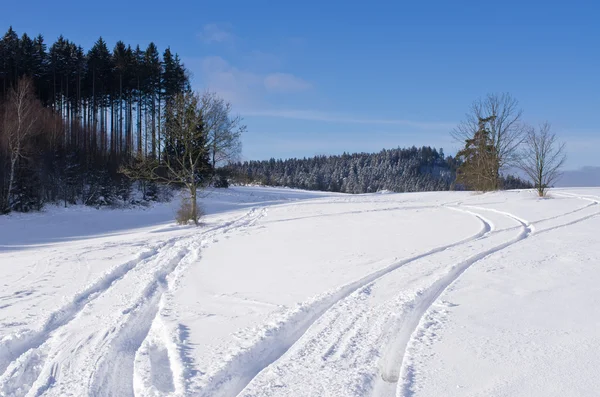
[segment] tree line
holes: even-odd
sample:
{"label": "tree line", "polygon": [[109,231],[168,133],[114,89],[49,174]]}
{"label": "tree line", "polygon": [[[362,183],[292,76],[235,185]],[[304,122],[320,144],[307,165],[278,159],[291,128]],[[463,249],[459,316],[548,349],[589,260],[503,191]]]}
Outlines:
{"label": "tree line", "polygon": [[[360,153],[299,159],[237,162],[241,149],[240,138],[245,129],[241,118],[232,116],[231,105],[214,93],[193,94],[187,71],[179,57],[168,48],[161,54],[153,42],[144,49],[118,41],[111,52],[103,38],[98,39],[88,51],[61,36],[49,48],[41,35],[31,38],[25,33],[20,37],[10,28],[0,41],[0,213],[40,209],[47,202],[80,203],[96,206],[135,202],[132,192],[132,181],[136,181],[143,200],[157,199],[160,183],[186,187],[192,200],[189,218],[197,222],[195,199],[198,189],[210,183],[225,187],[229,181],[351,193],[364,193],[385,190],[401,192],[459,189],[486,190],[535,186],[542,196],[555,181],[565,160],[564,144],[560,144],[547,123],[536,129],[525,124],[517,101],[508,94],[492,94],[475,102],[467,117],[451,134],[464,146],[454,158],[430,147],[383,150],[378,153]],[[504,176],[509,167],[519,167],[531,180],[532,184],[510,175]]]}
{"label": "tree line", "polygon": [[[395,192],[437,191],[463,188],[455,184],[456,172],[461,163],[457,158],[445,155],[443,150],[425,146],[420,148],[414,147],[403,149],[385,149],[377,153],[357,153],[297,159],[256,161],[237,162],[229,165],[226,169],[236,183],[256,183],[269,186],[281,186],[295,188],[357,194],[376,192],[385,190]],[[506,188],[526,188],[531,186],[517,177],[510,175],[506,177],[500,175],[500,182]]]}
{"label": "tree line", "polygon": [[118,41],[111,51],[102,37],[98,39],[88,51],[61,36],[49,48],[40,34],[32,39],[25,33],[19,38],[14,29],[10,28],[0,42],[0,82],[2,89],[0,99],[5,99],[11,90],[24,75],[32,78],[35,95],[44,107],[49,107],[64,119],[66,126],[65,142],[93,155],[117,157],[129,155],[135,152],[147,155],[160,155],[160,141],[158,137],[161,126],[160,122],[166,103],[173,100],[175,95],[189,88],[189,78],[186,70],[178,55],[166,48],[161,56],[156,45],[151,43],[144,49]]}
{"label": "tree line", "polygon": [[[80,46],[61,36],[48,47],[42,35],[32,38],[25,33],[20,37],[10,28],[0,41],[0,212],[23,211],[40,208],[46,202],[82,203],[96,205],[129,200],[131,180],[117,171],[135,158],[161,158],[164,152],[163,126],[166,110],[178,95],[190,90],[189,76],[178,55],[167,48],[161,54],[155,44],[151,43],[144,49],[118,41],[112,51],[101,37],[87,52]],[[157,189],[152,182],[144,185],[144,196],[151,197],[156,194]]]}

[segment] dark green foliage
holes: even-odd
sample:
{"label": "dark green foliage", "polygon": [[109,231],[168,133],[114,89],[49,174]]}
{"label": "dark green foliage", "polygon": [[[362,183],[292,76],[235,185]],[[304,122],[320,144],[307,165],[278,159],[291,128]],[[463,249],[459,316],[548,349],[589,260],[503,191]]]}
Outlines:
{"label": "dark green foliage", "polygon": [[510,175],[502,176],[500,178],[500,185],[504,190],[519,189],[531,189],[534,187],[532,183],[528,181],[524,180],[517,176],[515,176],[508,174]]}
{"label": "dark green foliage", "polygon": [[319,156],[312,158],[282,160],[254,161],[233,164],[225,168],[232,173],[234,183],[258,183],[266,185],[349,193],[366,193],[384,190],[402,192],[448,190],[455,178],[456,161],[451,157],[443,158],[437,150],[429,147],[417,148],[413,147],[408,149],[393,149],[371,154],[364,153],[346,154],[339,156]]}
{"label": "dark green foliage", "polygon": [[[443,156],[443,151],[428,147],[417,148],[413,147],[406,149],[392,149],[370,154],[366,153],[344,154],[340,156],[318,156],[311,158],[281,160],[253,161],[232,164],[227,167],[218,170],[218,174],[223,173],[231,173],[226,177],[234,183],[248,184],[256,183],[265,185],[349,193],[367,193],[385,190],[396,192],[434,191],[449,190],[464,190],[465,186],[455,184],[456,170],[462,164],[456,158]],[[528,184],[510,175],[501,179],[505,184],[505,188],[527,188]]]}
{"label": "dark green foliage", "polygon": [[228,188],[229,186],[229,180],[232,176],[231,170],[227,168],[221,168],[216,170],[215,174],[213,177],[213,181],[212,186],[216,188]]}
{"label": "dark green foliage", "polygon": [[22,159],[17,169],[16,182],[11,203],[13,210],[21,212],[28,212],[34,210],[39,210],[44,206],[43,191],[43,187],[40,179],[40,175],[34,164],[30,161]]}
{"label": "dark green foliage", "polygon": [[457,178],[456,182],[464,186],[469,190],[490,191],[498,189],[500,180],[499,169],[499,158],[487,124],[491,122],[496,118],[492,117],[479,119],[479,127],[472,138],[466,140],[464,148],[457,153],[456,157],[463,161],[457,171]]}
{"label": "dark green foliage", "polygon": [[[10,149],[6,143],[9,131],[5,131],[3,120],[8,117],[2,110],[10,92],[25,76],[32,79],[35,96],[48,113],[41,114],[36,136],[27,139],[27,160],[19,161],[10,206],[0,205],[2,212],[13,210],[25,211],[38,208],[45,202],[59,202],[65,205],[81,203],[97,206],[130,202],[131,181],[116,172],[134,156],[161,157],[163,150],[160,132],[167,104],[175,95],[190,89],[186,70],[178,55],[167,48],[162,59],[158,48],[152,43],[144,50],[137,46],[133,48],[120,40],[112,48],[100,37],[87,52],[81,47],[61,36],[48,46],[41,35],[33,37],[23,33],[21,37],[11,28],[0,38],[0,203],[7,203],[10,163]],[[143,186],[149,199],[158,195],[158,187]]]}

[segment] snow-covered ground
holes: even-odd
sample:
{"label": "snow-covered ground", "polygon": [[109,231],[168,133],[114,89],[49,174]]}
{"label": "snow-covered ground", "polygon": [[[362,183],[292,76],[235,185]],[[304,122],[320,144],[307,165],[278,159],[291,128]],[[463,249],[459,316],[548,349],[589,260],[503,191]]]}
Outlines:
{"label": "snow-covered ground", "polygon": [[600,267],[600,189],[556,189],[549,199],[537,199],[530,190],[480,194],[463,192],[345,195],[272,188],[238,187],[212,192],[202,200],[207,214],[201,228],[175,226],[172,220],[178,202],[131,210],[49,209],[44,213],[0,217],[0,396],[200,396],[204,397],[329,396],[597,396],[600,389]]}

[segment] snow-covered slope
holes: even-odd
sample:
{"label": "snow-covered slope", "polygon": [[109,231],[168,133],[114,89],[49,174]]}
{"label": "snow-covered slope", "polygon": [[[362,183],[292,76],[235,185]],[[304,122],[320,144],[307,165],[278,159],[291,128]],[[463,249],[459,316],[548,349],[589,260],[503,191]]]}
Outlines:
{"label": "snow-covered slope", "polygon": [[530,191],[475,194],[464,192],[358,195],[354,196],[257,187],[241,187],[215,191],[202,200],[208,214],[201,228],[173,226],[175,203],[130,210],[53,209],[41,214],[15,215],[0,218],[0,396],[435,396],[596,395],[600,320],[599,217],[600,189],[557,190],[550,199],[539,200]]}

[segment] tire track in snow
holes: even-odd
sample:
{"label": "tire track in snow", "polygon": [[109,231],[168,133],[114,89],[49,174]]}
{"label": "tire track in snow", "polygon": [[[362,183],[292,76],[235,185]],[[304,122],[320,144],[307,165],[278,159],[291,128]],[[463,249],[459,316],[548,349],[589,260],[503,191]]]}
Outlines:
{"label": "tire track in snow", "polygon": [[[159,335],[158,344],[147,340],[153,324],[160,322],[160,304],[164,296],[172,287],[173,282],[168,280],[169,276],[198,259],[202,247],[206,246],[206,242],[216,236],[251,226],[266,214],[266,209],[259,210],[253,209],[242,217],[213,229],[208,233],[204,233],[202,242],[194,241],[195,236],[177,242],[184,247],[185,253],[179,255],[172,265],[165,269],[145,291],[144,296],[135,309],[135,315],[124,324],[111,344],[110,349],[99,361],[91,388],[93,396],[135,396],[134,381],[145,396],[143,384],[148,385],[150,389],[159,391],[172,388],[172,391],[180,391],[183,395],[185,384],[181,376],[183,363],[178,362],[178,357],[173,348],[168,350],[167,346],[173,346],[173,340],[165,340],[166,334]],[[142,345],[150,345],[157,348],[149,351],[149,372],[135,371],[135,360]]]}
{"label": "tire track in snow", "polygon": [[[88,286],[73,296],[69,302],[49,315],[40,329],[21,332],[5,336],[0,342],[0,384],[9,365],[28,350],[37,348],[45,342],[55,330],[65,325],[74,319],[77,314],[88,304],[100,296],[116,282],[124,277],[137,266],[141,266],[150,261],[157,256],[160,250],[182,237],[170,239],[140,253],[134,259],[113,267]],[[240,217],[204,231],[205,234],[227,228],[251,216],[257,209],[252,209]]]}
{"label": "tire track in snow", "polygon": [[[399,211],[408,211],[432,209],[438,209],[441,207],[438,205],[424,205],[422,206],[408,206],[404,207],[398,206],[381,208],[365,210],[357,210],[333,213],[321,213],[314,215],[294,217],[295,218],[287,218],[276,220],[271,221],[266,223],[278,223],[289,222],[299,220],[317,218],[334,217],[348,215],[358,215],[362,214],[382,212]],[[322,205],[325,204],[340,204],[333,202],[330,203],[327,202],[323,203],[318,203]],[[351,204],[363,204],[363,202],[357,202],[355,203],[348,203]]]}
{"label": "tire track in snow", "polygon": [[177,346],[172,341],[170,330],[159,313],[163,309],[164,301],[164,295],[160,302],[157,313],[153,320],[148,334],[136,352],[133,367],[133,386],[135,396],[185,395],[185,387],[182,387],[183,369],[178,360],[173,358],[178,354]]}
{"label": "tire track in snow", "polygon": [[[473,256],[453,268],[452,272],[442,279],[438,280],[431,288],[426,291],[423,298],[416,302],[415,309],[403,323],[399,332],[400,336],[390,351],[393,356],[400,346],[404,346],[404,354],[398,355],[401,359],[400,366],[397,367],[399,372],[397,379],[395,372],[382,373],[382,378],[391,385],[381,387],[376,395],[380,397],[409,397],[413,395],[413,390],[415,371],[408,350],[411,343],[416,343],[419,337],[429,325],[426,316],[435,302],[449,286],[457,280],[470,266],[486,257],[521,241],[533,234],[537,235],[574,224],[598,216],[600,212],[585,216],[566,223],[535,232],[535,224],[557,219],[575,213],[579,212],[592,206],[600,204],[600,200],[569,194],[558,194],[567,197],[571,197],[591,201],[592,203],[581,208],[531,223],[511,213],[483,207],[465,205],[464,207],[484,211],[493,212],[507,216],[520,223],[522,231],[513,240],[499,245],[487,251]],[[414,329],[407,338],[408,331],[412,328]],[[392,387],[395,380],[398,386]],[[388,369],[393,370],[393,366]]]}
{"label": "tire track in snow", "polygon": [[[93,375],[90,394],[96,396],[111,396],[120,397],[133,396],[134,359],[137,351],[149,333],[152,323],[158,312],[160,299],[168,286],[167,277],[185,260],[192,261],[196,258],[199,250],[198,246],[189,247],[187,243],[185,248],[175,250],[168,260],[168,264],[162,268],[152,277],[153,281],[144,289],[141,299],[131,308],[127,309],[129,315],[126,320],[111,339],[107,350],[98,359]],[[170,365],[163,370],[171,371]],[[172,377],[172,372],[166,375]]]}
{"label": "tire track in snow", "polygon": [[425,316],[430,308],[443,292],[461,276],[471,266],[482,259],[517,243],[529,237],[534,231],[533,226],[527,221],[508,212],[473,206],[464,206],[468,208],[494,212],[509,217],[521,224],[521,230],[514,238],[472,256],[454,265],[446,275],[436,281],[419,295],[412,304],[412,309],[403,320],[397,332],[397,336],[387,353],[390,358],[382,370],[381,379],[384,383],[376,386],[374,394],[379,397],[412,396],[412,390],[414,382],[414,368],[410,359],[409,347],[412,340],[413,344],[423,329],[427,327]]}
{"label": "tire track in snow", "polygon": [[[143,341],[136,351],[133,376],[136,387],[136,395],[160,395],[162,389],[172,388],[177,395],[188,395],[189,378],[197,372],[190,361],[185,358],[187,346],[182,346],[181,324],[175,329],[170,329],[162,319],[161,308],[165,305],[165,300],[173,291],[177,281],[192,261],[178,265],[169,276],[168,288],[162,293],[149,329]],[[259,208],[254,208],[242,217],[232,222],[229,222],[218,228],[219,234],[223,234],[244,229],[253,226],[259,220],[267,215],[267,207]],[[205,247],[216,234],[212,233],[206,236],[196,251],[196,260],[199,256],[201,248]],[[169,368],[169,373],[166,379],[164,376],[165,368]],[[144,364],[144,355],[147,359]]]}
{"label": "tire track in snow", "polygon": [[77,293],[70,302],[52,313],[47,319],[39,330],[22,332],[4,337],[0,344],[0,377],[0,381],[9,365],[28,350],[37,348],[47,340],[52,332],[70,322],[86,305],[105,291],[115,282],[123,277],[137,265],[147,262],[158,253],[158,249],[168,243],[164,243],[159,247],[145,251],[137,255],[137,258],[117,266],[107,272],[88,287]]}
{"label": "tire track in snow", "polygon": [[[222,397],[238,395],[238,390],[243,389],[262,371],[278,360],[283,355],[300,339],[311,326],[327,313],[332,306],[343,300],[348,296],[329,300],[330,296],[325,298],[329,304],[323,308],[315,310],[307,306],[324,300],[319,298],[314,302],[308,302],[303,306],[307,308],[305,313],[298,317],[290,316],[283,319],[276,325],[265,330],[259,330],[262,334],[257,342],[240,354],[234,356],[234,360],[238,363],[229,363],[227,368],[214,375],[207,386],[203,388],[201,396],[217,396]],[[534,229],[532,224],[510,213],[492,210],[494,212],[514,220],[519,225],[506,230],[521,229],[516,237],[481,252],[455,264],[443,278],[434,281],[432,285],[419,292],[414,302],[407,302],[411,310],[418,308],[421,313],[426,313],[429,307],[426,303],[429,298],[432,304],[446,288],[474,263],[495,252],[499,251],[528,237],[533,233]],[[392,364],[395,372],[390,378],[396,380],[384,395],[395,395],[397,383],[401,366]],[[422,316],[415,316],[411,323],[413,332],[422,320]],[[481,218],[482,216],[464,208],[446,207],[457,211],[466,212]],[[353,339],[350,335],[343,334],[339,342],[344,344],[346,339]],[[335,355],[337,349],[333,346],[325,354]],[[406,341],[412,336],[411,327],[407,327]],[[348,294],[354,294],[362,288],[368,288],[368,283]],[[354,329],[352,325],[348,325],[343,329],[359,331]],[[490,211],[486,208],[470,207],[474,209]],[[495,228],[490,224],[489,233]],[[304,320],[308,321],[304,324],[297,320]],[[254,393],[258,390],[255,383]],[[377,277],[372,283],[378,283]],[[243,375],[249,380],[242,380]],[[238,371],[246,371],[245,375]],[[248,395],[255,395],[250,391]],[[292,335],[293,331],[298,334]]]}
{"label": "tire track in snow", "polygon": [[[95,353],[101,353],[104,341],[109,342],[113,339],[107,338],[116,331],[118,325],[113,323],[107,324],[101,323],[90,330],[88,324],[78,330],[78,316],[81,312],[88,315],[96,313],[89,307],[99,300],[108,295],[118,293],[118,283],[113,283],[101,294],[88,301],[76,312],[71,313],[68,320],[46,334],[42,334],[45,340],[38,345],[39,341],[14,361],[0,379],[0,395],[13,396],[30,396],[33,391],[37,390],[36,395],[40,395],[54,387],[62,364],[70,365],[70,359],[85,355],[85,350],[96,349]],[[161,244],[156,254],[139,263],[115,281],[127,280],[127,276],[136,272],[140,273],[154,271],[152,278],[160,279],[162,270],[161,266],[166,260],[168,264],[182,254],[183,249],[175,249],[175,242]],[[139,301],[130,306],[124,306],[129,303],[122,300],[127,298],[121,297],[116,300],[126,304],[113,311],[122,318],[134,317],[138,314],[137,307]],[[152,297],[151,285],[144,290],[143,295],[148,298]],[[113,330],[101,329],[104,325]],[[107,321],[102,316],[100,321]],[[81,368],[80,371],[84,371],[88,368]],[[152,266],[156,266],[156,270],[152,270]],[[98,336],[104,332],[103,338]],[[89,360],[85,365],[89,367]],[[85,335],[80,335],[82,330]],[[74,363],[75,368],[79,363]]]}
{"label": "tire track in snow", "polygon": [[319,296],[312,300],[301,304],[278,320],[276,324],[256,331],[258,335],[257,340],[248,347],[239,351],[221,368],[215,373],[209,374],[207,383],[202,385],[198,395],[204,397],[235,397],[264,369],[276,361],[291,348],[323,314],[338,302],[360,289],[407,264],[432,255],[476,240],[486,236],[493,231],[494,227],[492,223],[481,215],[471,211],[452,207],[445,207],[440,204],[439,208],[447,208],[466,213],[477,218],[481,223],[481,229],[474,235],[457,242],[435,248],[418,255],[402,260],[324,295]]}
{"label": "tire track in snow", "polygon": [[[565,193],[553,193],[560,196],[572,198],[576,198],[587,201],[592,202],[587,206],[581,208],[581,209],[569,212],[558,216],[542,220],[544,221],[556,219],[562,216],[574,213],[587,208],[600,204],[600,197],[591,195],[580,195]],[[594,218],[600,215],[600,210],[595,213],[585,216],[563,224],[547,228],[540,231],[535,234],[539,234],[537,235],[548,232],[564,227],[579,223],[589,219]]]}
{"label": "tire track in snow", "polygon": [[[48,350],[52,348],[47,345],[59,331],[72,323],[82,311],[96,300],[113,291],[122,280],[135,269],[150,264],[154,261],[165,261],[160,252],[169,251],[177,244],[188,241],[192,242],[198,235],[173,238],[159,244],[155,247],[138,255],[138,258],[115,267],[91,285],[73,297],[72,301],[60,309],[52,313],[40,330],[5,337],[0,345],[0,364],[6,369],[0,378],[0,396],[24,395],[38,387],[37,395],[54,385],[59,368],[54,362],[44,381],[38,377],[51,364],[47,362]],[[175,251],[174,256],[166,260],[169,264],[156,272],[152,282],[144,290],[142,299],[123,312],[123,317],[131,317],[139,322],[144,318],[149,316],[153,317],[152,308],[157,306],[164,287],[166,278],[177,266],[183,257],[188,253],[189,249],[184,247]],[[242,216],[201,232],[205,238],[210,238],[219,233],[224,233],[242,226],[251,225],[266,213],[266,209],[253,208]],[[148,332],[141,326],[139,335],[131,328],[123,327],[123,334],[129,333],[133,340],[141,338],[140,345]],[[78,345],[71,353],[76,355],[82,346]],[[105,338],[116,329],[106,332]]]}

